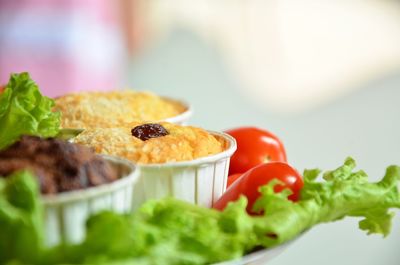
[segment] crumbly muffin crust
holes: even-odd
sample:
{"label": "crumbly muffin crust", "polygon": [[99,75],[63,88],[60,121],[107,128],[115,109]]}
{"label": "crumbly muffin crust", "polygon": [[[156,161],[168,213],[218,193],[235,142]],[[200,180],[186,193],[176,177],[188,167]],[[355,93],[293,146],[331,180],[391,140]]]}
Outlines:
{"label": "crumbly muffin crust", "polygon": [[74,139],[75,143],[86,145],[94,148],[97,153],[119,156],[140,164],[150,164],[172,162],[183,161],[187,161],[219,153],[225,150],[225,145],[208,132],[200,128],[189,126],[184,126],[163,122],[159,122],[170,134],[144,141],[131,135],[131,129],[144,123],[138,122],[131,123],[131,127],[117,128],[96,128],[88,129],[83,132]]}
{"label": "crumbly muffin crust", "polygon": [[102,128],[123,127],[130,123],[137,121],[157,121],[176,116],[186,111],[186,107],[177,102],[163,98],[149,92],[139,92],[131,90],[119,90],[121,91],[103,92],[85,92],[68,94],[55,99],[56,105],[54,109],[62,112],[62,127],[67,128]]}

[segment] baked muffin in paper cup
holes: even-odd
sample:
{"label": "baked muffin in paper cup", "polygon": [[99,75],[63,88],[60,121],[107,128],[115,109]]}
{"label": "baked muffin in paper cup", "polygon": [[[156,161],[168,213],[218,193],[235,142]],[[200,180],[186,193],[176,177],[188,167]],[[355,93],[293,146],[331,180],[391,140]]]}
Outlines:
{"label": "baked muffin in paper cup", "polygon": [[45,211],[44,217],[45,223],[46,245],[51,246],[64,242],[73,243],[79,242],[83,239],[86,232],[85,225],[89,216],[103,210],[111,210],[119,213],[130,212],[132,208],[133,194],[133,188],[139,176],[139,172],[135,165],[126,160],[109,156],[102,156],[118,173],[119,179],[110,183],[84,189],[42,196],[42,200]]}
{"label": "baked muffin in paper cup", "polygon": [[173,162],[158,164],[136,164],[140,170],[140,174],[138,182],[134,187],[133,204],[133,209],[137,208],[146,201],[152,199],[157,199],[165,197],[173,197],[210,208],[217,199],[222,195],[226,188],[230,159],[236,149],[236,142],[233,137],[223,133],[209,131],[209,133],[218,139],[224,145],[224,151],[210,156],[198,158],[190,161]]}
{"label": "baked muffin in paper cup", "polygon": [[[236,142],[234,138],[224,133],[214,132],[191,126],[184,126],[163,122],[157,124],[140,122],[124,128],[105,128],[87,129],[73,139],[74,142],[92,147],[96,152],[125,158],[135,163],[140,170],[139,182],[135,186],[133,198],[133,210],[148,200],[161,198],[169,196],[197,204],[209,207],[220,197],[225,190],[227,180],[230,158],[236,150]],[[149,136],[154,133],[159,135]]]}
{"label": "baked muffin in paper cup", "polygon": [[62,243],[78,243],[84,238],[86,221],[90,215],[102,210],[112,210],[119,213],[128,212],[132,209],[133,191],[134,185],[140,175],[134,164],[126,160],[114,157],[97,155],[92,149],[55,138],[44,138],[25,135],[16,142],[4,149],[0,150],[0,176],[6,177],[20,170],[28,170],[36,177],[39,184],[44,211],[44,219],[45,241],[48,247]]}
{"label": "baked muffin in paper cup", "polygon": [[178,124],[186,124],[192,115],[192,107],[186,102],[180,100],[167,97],[159,96],[151,92],[127,90],[116,90],[105,92],[83,92],[67,94],[59,97],[55,99],[55,105],[54,110],[61,111],[61,127],[71,129],[104,128],[120,127],[132,122],[143,121],[165,121]]}

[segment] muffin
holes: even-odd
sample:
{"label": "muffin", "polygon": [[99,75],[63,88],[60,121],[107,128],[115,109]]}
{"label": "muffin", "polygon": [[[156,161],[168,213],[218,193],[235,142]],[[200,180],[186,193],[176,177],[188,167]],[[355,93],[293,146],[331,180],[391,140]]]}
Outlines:
{"label": "muffin", "polygon": [[[153,121],[170,120],[173,122],[183,122],[190,114],[190,110],[184,103],[177,101],[161,97],[149,92],[140,92],[129,90],[122,90],[110,92],[85,92],[69,94],[56,98],[54,110],[62,112],[62,128],[103,128],[122,127],[136,121]],[[179,120],[175,118],[182,115]]]}
{"label": "muffin", "polygon": [[[125,158],[139,164],[153,164],[184,161],[188,161],[222,152],[224,147],[222,143],[212,135],[203,129],[190,126],[181,126],[166,122],[154,123],[147,123],[138,122],[131,123],[131,127],[119,128],[97,128],[85,130],[74,139],[75,143],[86,145],[92,147],[98,153],[113,155]],[[147,139],[145,135],[147,129],[147,134],[151,130],[163,130],[164,132]]]}
{"label": "muffin", "polygon": [[229,161],[236,148],[236,141],[230,136],[223,133],[213,132],[194,127],[177,125],[165,122],[155,123],[142,123],[132,123],[130,128],[118,128],[90,129],[86,130],[75,138],[74,142],[90,146],[97,152],[105,154],[110,154],[126,158],[136,163],[140,172],[138,183],[135,185],[132,205],[134,210],[149,199],[156,199],[170,196],[207,207],[211,207],[225,191],[229,167]]}
{"label": "muffin", "polygon": [[55,139],[43,139],[33,136],[23,136],[20,141],[16,142],[5,150],[0,151],[0,176],[7,176],[18,170],[27,169],[33,172],[38,179],[42,194],[53,194],[87,188],[104,184],[114,181],[118,179],[118,172],[102,158],[86,147],[73,144]]}
{"label": "muffin", "polygon": [[118,212],[129,212],[132,208],[132,193],[138,177],[138,172],[133,164],[127,161],[111,157],[97,155],[89,148],[55,139],[44,139],[32,136],[23,136],[19,141],[0,152],[0,177],[7,177],[16,171],[27,170],[37,177],[42,195],[42,201],[45,212],[44,217],[45,241],[48,246],[58,245],[63,242],[74,243],[80,242],[85,234],[85,224],[88,217],[101,210],[112,210]]}

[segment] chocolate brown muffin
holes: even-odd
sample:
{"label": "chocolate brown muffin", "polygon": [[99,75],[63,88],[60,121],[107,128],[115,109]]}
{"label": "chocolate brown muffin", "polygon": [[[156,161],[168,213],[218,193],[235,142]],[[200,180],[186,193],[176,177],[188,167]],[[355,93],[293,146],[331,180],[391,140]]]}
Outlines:
{"label": "chocolate brown muffin", "polygon": [[31,136],[23,136],[20,140],[5,150],[0,151],[0,176],[6,177],[15,171],[25,169],[31,170],[39,179],[40,186],[42,194],[51,194],[86,188],[112,182],[118,178],[117,173],[105,160],[98,156],[90,149],[86,147],[51,138],[47,139]]}

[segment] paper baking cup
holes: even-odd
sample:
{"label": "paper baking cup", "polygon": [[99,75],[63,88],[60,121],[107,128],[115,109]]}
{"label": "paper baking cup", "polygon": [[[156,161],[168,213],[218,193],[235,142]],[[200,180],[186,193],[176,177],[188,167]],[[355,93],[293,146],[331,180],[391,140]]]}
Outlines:
{"label": "paper baking cup", "polygon": [[45,225],[45,241],[47,246],[53,246],[63,242],[76,243],[82,241],[85,235],[85,225],[89,216],[102,210],[110,210],[121,213],[128,212],[132,209],[132,195],[133,187],[138,178],[139,172],[137,168],[129,161],[108,156],[103,156],[118,172],[121,178],[111,183],[98,186],[82,190],[79,190],[52,195],[45,195],[42,197],[45,213],[44,219]]}
{"label": "paper baking cup", "polygon": [[137,208],[146,201],[152,199],[157,199],[165,197],[173,197],[203,206],[210,207],[216,202],[226,189],[230,158],[236,150],[236,142],[234,138],[224,133],[213,132],[209,131],[214,136],[224,143],[225,151],[214,155],[189,161],[157,164],[136,165],[140,170],[140,175],[137,183],[134,188],[133,203],[133,209]]}
{"label": "paper baking cup", "polygon": [[191,105],[186,102],[182,100],[178,100],[166,97],[161,97],[164,99],[171,102],[181,105],[185,108],[185,111],[180,114],[176,116],[164,119],[161,121],[164,121],[180,125],[186,125],[191,117],[193,113],[193,109]]}

